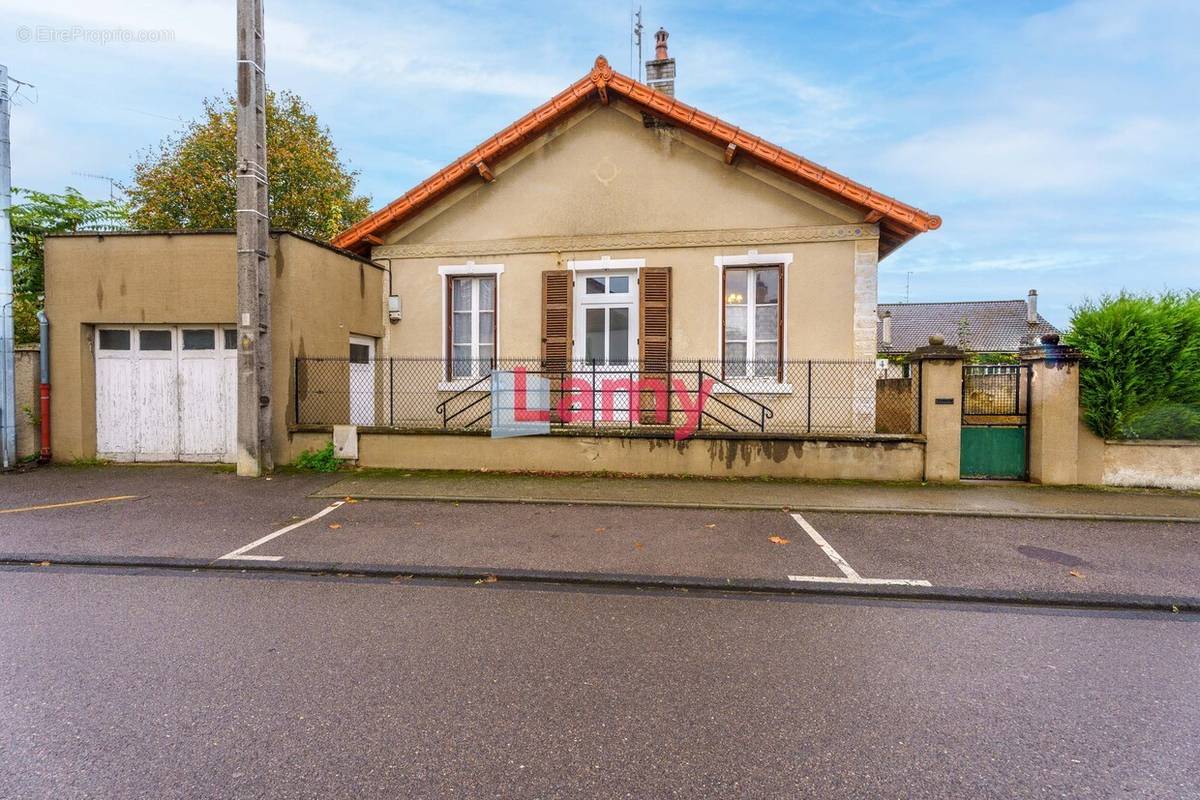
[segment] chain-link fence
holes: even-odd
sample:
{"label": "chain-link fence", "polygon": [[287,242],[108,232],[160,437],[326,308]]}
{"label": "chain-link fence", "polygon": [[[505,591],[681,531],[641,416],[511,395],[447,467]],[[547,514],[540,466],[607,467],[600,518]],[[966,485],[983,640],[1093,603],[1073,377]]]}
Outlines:
{"label": "chain-link fence", "polygon": [[[734,364],[713,360],[677,360],[656,365],[606,364],[578,361],[547,363],[539,359],[457,360],[452,364],[440,358],[397,358],[356,361],[347,359],[298,358],[294,366],[294,420],[299,424],[350,424],[410,430],[490,429],[493,410],[526,414],[545,410],[550,426],[604,430],[693,427],[701,431],[744,433],[820,434],[910,433],[919,431],[919,387],[916,377],[904,377],[877,366],[875,362],[833,361],[739,362]],[[507,373],[516,389],[492,398],[493,372]]]}

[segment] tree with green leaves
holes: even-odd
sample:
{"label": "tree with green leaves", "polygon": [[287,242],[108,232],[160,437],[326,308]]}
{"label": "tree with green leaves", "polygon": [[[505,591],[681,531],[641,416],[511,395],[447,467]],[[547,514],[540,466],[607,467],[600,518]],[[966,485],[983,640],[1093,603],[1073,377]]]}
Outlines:
{"label": "tree with green leaves", "polygon": [[112,200],[91,201],[71,186],[59,195],[14,187],[13,193],[15,201],[10,210],[14,277],[14,297],[13,310],[15,337],[18,344],[36,341],[38,335],[36,317],[44,290],[44,241],[47,234],[95,230],[123,229],[126,225],[126,209],[122,203]]}
{"label": "tree with green leaves", "polygon": [[[236,110],[234,98],[229,94],[204,101],[203,115],[143,157],[134,168],[132,183],[123,187],[131,204],[130,223],[133,228],[151,230],[188,229],[231,229],[235,227]],[[357,175],[343,164],[328,130],[299,96],[285,91],[268,91],[266,108],[270,214],[272,225],[327,240],[369,213],[370,198],[354,194]]]}

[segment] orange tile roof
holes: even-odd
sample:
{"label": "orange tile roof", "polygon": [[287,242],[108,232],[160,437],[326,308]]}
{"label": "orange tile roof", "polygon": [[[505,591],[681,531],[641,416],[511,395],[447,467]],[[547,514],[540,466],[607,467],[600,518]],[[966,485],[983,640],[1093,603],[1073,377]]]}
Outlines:
{"label": "orange tile roof", "polygon": [[830,196],[866,210],[868,220],[881,224],[881,257],[923,231],[939,228],[942,219],[881,193],[697,109],[615,71],[603,56],[599,56],[589,74],[397,199],[345,230],[332,240],[335,246],[363,253],[381,233],[391,229],[441,197],[464,180],[483,175],[486,179],[495,163],[594,98],[606,103],[611,94],[619,95],[645,111],[705,139],[726,147],[730,145],[781,173]]}

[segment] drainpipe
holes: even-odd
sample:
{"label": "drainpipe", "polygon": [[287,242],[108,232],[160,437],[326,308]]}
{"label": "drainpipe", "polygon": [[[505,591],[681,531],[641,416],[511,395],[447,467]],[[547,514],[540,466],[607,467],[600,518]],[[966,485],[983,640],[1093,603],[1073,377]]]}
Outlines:
{"label": "drainpipe", "polygon": [[39,459],[40,463],[48,463],[51,459],[51,411],[50,400],[51,394],[50,379],[50,343],[49,332],[50,322],[44,310],[40,310],[36,313],[39,324],[40,371],[40,427],[41,449]]}

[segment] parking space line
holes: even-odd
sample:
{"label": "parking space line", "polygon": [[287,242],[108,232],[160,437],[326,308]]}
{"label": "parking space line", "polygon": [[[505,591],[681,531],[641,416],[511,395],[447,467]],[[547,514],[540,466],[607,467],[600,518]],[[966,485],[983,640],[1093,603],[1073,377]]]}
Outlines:
{"label": "parking space line", "polygon": [[17,513],[71,507],[109,502],[137,499],[137,495],[126,495],[124,496],[115,496],[56,503],[4,509],[0,509],[0,514]]}
{"label": "parking space line", "polygon": [[331,504],[315,514],[303,520],[293,523],[220,557],[218,560],[281,560],[282,556],[243,555],[249,551],[278,537],[323,517],[344,504],[345,500],[340,500]]}
{"label": "parking space line", "polygon": [[837,552],[799,513],[790,515],[812,539],[839,568],[850,582],[861,580],[861,576]]}
{"label": "parking space line", "polygon": [[843,573],[844,577],[832,577],[788,575],[789,580],[799,582],[815,582],[863,585],[891,585],[928,587],[932,585],[928,580],[918,579],[864,578],[855,570],[848,563],[800,513],[792,513],[792,518],[824,552]]}

